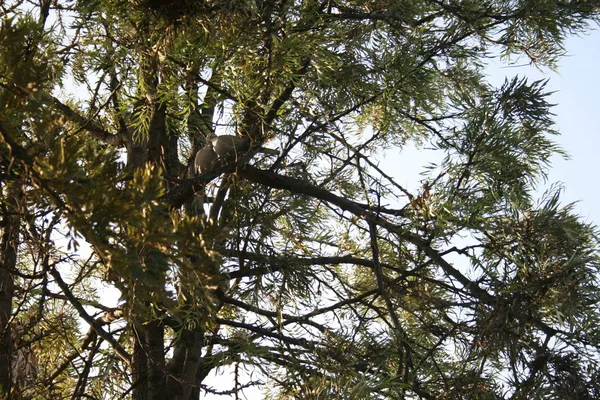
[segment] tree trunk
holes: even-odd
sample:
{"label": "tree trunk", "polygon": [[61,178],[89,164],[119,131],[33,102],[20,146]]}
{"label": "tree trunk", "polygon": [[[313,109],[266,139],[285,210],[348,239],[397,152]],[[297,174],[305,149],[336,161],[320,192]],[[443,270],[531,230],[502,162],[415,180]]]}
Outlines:
{"label": "tree trunk", "polygon": [[16,267],[17,259],[17,254],[21,217],[19,213],[19,205],[22,195],[20,183],[15,182],[8,185],[8,192],[4,201],[7,213],[3,218],[4,226],[0,243],[0,398],[11,398],[11,394],[12,378],[11,374],[12,354],[12,347],[11,328],[9,323],[12,313],[12,303],[14,291],[14,284],[12,272]]}
{"label": "tree trunk", "polygon": [[180,334],[180,338],[176,343],[174,348],[173,357],[169,365],[169,378],[167,384],[168,392],[171,400],[188,400],[192,399],[191,395],[200,382],[197,379],[197,373],[200,363],[204,337],[204,332],[202,328],[198,327],[192,330],[184,329]]}
{"label": "tree trunk", "polygon": [[[165,360],[164,337],[164,324],[159,320],[150,318],[149,320],[142,321],[138,320],[134,321],[136,331],[134,349],[133,369],[134,381],[140,384],[133,391],[133,400],[158,400],[171,399],[172,395],[167,392],[167,378]],[[147,60],[148,64],[143,67],[143,74],[148,90],[145,97],[151,99],[153,110],[149,126],[146,146],[137,145],[134,139],[130,137],[130,144],[128,148],[132,153],[129,159],[130,165],[133,169],[143,168],[145,161],[161,167],[169,174],[176,175],[180,169],[180,165],[177,159],[176,144],[176,137],[170,138],[167,132],[166,117],[166,105],[158,101],[156,97],[159,74],[154,60]],[[135,290],[144,290],[142,285],[136,285]],[[141,315],[151,316],[150,312]],[[147,303],[148,310],[152,306]]]}
{"label": "tree trunk", "polygon": [[141,324],[133,322],[132,325],[134,344],[132,363],[132,371],[133,385],[132,398],[135,400],[147,400],[148,387],[147,370],[147,358],[145,350],[142,345],[143,329]]}
{"label": "tree trunk", "polygon": [[156,320],[145,324],[144,328],[145,334],[145,342],[148,359],[148,400],[164,400],[171,397],[167,395],[166,386],[166,376],[164,346],[164,327],[161,321]]}

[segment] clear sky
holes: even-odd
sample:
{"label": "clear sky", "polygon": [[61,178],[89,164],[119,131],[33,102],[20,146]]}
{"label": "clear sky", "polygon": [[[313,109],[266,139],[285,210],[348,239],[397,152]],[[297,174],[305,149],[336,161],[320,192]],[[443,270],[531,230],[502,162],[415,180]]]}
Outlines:
{"label": "clear sky", "polygon": [[[554,114],[555,129],[562,134],[552,138],[569,154],[569,160],[559,156],[554,156],[549,170],[547,182],[539,187],[539,198],[553,183],[561,183],[564,190],[561,196],[562,205],[575,202],[575,211],[587,222],[600,225],[600,74],[600,29],[599,29],[584,35],[569,37],[565,44],[567,54],[560,59],[557,70],[542,70],[529,65],[517,64],[510,66],[499,61],[490,63],[487,69],[489,83],[499,88],[506,78],[511,78],[515,75],[524,76],[531,80],[550,79],[545,90],[553,92],[548,101],[556,106],[551,110]],[[422,148],[415,148],[410,146],[400,151],[394,149],[387,151],[381,161],[381,165],[385,171],[392,174],[398,182],[412,192],[419,192],[422,169],[414,166],[442,161],[440,153]]]}
{"label": "clear sky", "polygon": [[600,75],[598,74],[600,61],[600,31],[596,30],[586,37],[572,38],[566,43],[570,55],[562,60],[559,71],[560,75],[552,77],[550,87],[557,91],[552,99],[556,103],[557,127],[562,133],[560,144],[571,154],[571,160],[556,160],[550,175],[550,181],[558,180],[566,183],[565,199],[572,201],[580,200],[578,207],[579,213],[590,221],[600,224],[600,158],[598,152],[600,148]]}
{"label": "clear sky", "polygon": [[587,221],[600,225],[600,72],[600,30],[595,26],[596,30],[586,35],[570,37],[566,42],[567,55],[560,60],[557,72],[549,71],[540,71],[531,67],[516,68],[512,67],[491,68],[490,82],[498,85],[502,83],[505,76],[511,76],[516,73],[535,79],[550,79],[546,89],[556,92],[550,97],[550,102],[556,105],[553,110],[555,114],[556,129],[562,134],[554,139],[568,152],[570,159],[565,160],[560,157],[554,157],[548,179],[548,184],[559,182],[564,183],[563,204],[578,201],[575,210]]}

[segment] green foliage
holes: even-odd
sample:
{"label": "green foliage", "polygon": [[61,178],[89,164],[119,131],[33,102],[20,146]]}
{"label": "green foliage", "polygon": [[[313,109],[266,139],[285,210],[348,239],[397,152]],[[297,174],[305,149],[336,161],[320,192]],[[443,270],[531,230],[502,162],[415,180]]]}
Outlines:
{"label": "green foliage", "polygon": [[[517,77],[496,88],[485,81],[484,67],[487,57],[524,58],[540,67],[555,67],[567,34],[581,32],[600,18],[597,2],[515,1],[173,1],[169,0],[50,2],[4,4],[0,35],[0,188],[3,194],[0,257],[7,266],[14,246],[18,261],[0,271],[0,288],[15,287],[0,300],[0,327],[11,327],[10,352],[0,345],[0,355],[26,372],[10,380],[0,367],[0,398],[165,398],[186,400],[221,391],[239,398],[256,386],[265,399],[413,399],[598,398],[599,248],[597,227],[582,222],[571,205],[562,205],[558,185],[538,200],[535,194],[544,182],[552,155],[565,155],[552,139],[555,132],[545,82]],[[239,135],[250,142],[250,151],[217,161],[211,171],[197,175],[192,167],[196,151],[205,146],[211,133]],[[423,171],[420,189],[410,191],[393,157],[386,171],[380,157],[414,147],[432,149],[442,161]],[[224,371],[235,377],[217,389],[213,375]],[[259,154],[260,147],[278,148],[278,156]]]}

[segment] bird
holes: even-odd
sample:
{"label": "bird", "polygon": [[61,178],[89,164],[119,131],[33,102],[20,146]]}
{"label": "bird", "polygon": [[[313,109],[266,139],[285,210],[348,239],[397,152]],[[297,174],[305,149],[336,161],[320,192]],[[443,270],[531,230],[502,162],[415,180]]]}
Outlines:
{"label": "bird", "polygon": [[197,152],[194,161],[194,171],[196,175],[200,174],[207,171],[211,170],[215,162],[219,158],[213,147],[212,143],[208,142],[206,145]]}
{"label": "bird", "polygon": [[[233,135],[217,135],[212,133],[210,137],[210,143],[211,143],[215,153],[221,158],[229,158],[249,150],[251,143],[249,137],[240,137]],[[258,151],[264,154],[276,155],[280,154],[278,150],[261,147]]]}
{"label": "bird", "polygon": [[[208,171],[212,169],[218,159],[222,159],[237,158],[238,155],[249,150],[251,142],[246,136],[244,138],[232,135],[217,135],[212,133],[205,146],[196,153],[194,161],[194,173],[197,175]],[[264,154],[276,155],[280,154],[278,150],[261,147],[258,151]]]}

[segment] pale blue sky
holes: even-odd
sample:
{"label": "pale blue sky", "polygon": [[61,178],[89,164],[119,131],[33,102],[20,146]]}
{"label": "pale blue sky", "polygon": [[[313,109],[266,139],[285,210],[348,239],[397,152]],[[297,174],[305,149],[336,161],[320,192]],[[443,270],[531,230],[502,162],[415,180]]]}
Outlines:
{"label": "pale blue sky", "polygon": [[581,200],[577,210],[588,220],[600,224],[600,189],[598,185],[600,181],[600,157],[598,153],[600,149],[600,81],[598,72],[600,61],[600,31],[594,31],[588,37],[571,38],[566,45],[570,55],[562,60],[559,71],[560,75],[552,77],[550,87],[559,91],[554,94],[553,100],[556,104],[557,128],[563,133],[559,139],[561,144],[570,154],[571,160],[555,160],[550,176],[550,181],[559,180],[566,184],[565,199],[572,201]]}
{"label": "pale blue sky", "polygon": [[549,71],[540,71],[531,67],[513,68],[509,67],[494,68],[489,80],[498,85],[504,80],[504,76],[520,75],[524,74],[532,79],[541,79],[550,78],[547,89],[556,92],[550,98],[550,102],[557,105],[552,109],[555,114],[556,128],[562,134],[554,139],[569,153],[570,159],[566,160],[554,156],[548,180],[548,185],[555,182],[564,182],[563,204],[578,201],[575,209],[586,221],[600,224],[600,154],[600,74],[598,74],[600,61],[600,30],[595,30],[586,35],[569,37],[566,44],[567,55],[560,60],[557,72]]}
{"label": "pale blue sky", "polygon": [[[549,103],[556,104],[553,108],[555,127],[562,134],[553,138],[569,155],[570,159],[554,156],[548,174],[548,181],[539,187],[538,193],[539,197],[554,183],[562,183],[564,190],[561,196],[561,204],[576,202],[575,211],[586,221],[600,225],[600,153],[600,82],[600,75],[595,71],[600,70],[600,30],[594,30],[585,35],[569,37],[565,44],[567,55],[560,59],[557,71],[539,69],[530,65],[523,65],[525,60],[512,66],[502,63],[498,60],[491,62],[487,70],[489,82],[499,88],[506,78],[516,75],[525,76],[530,80],[549,79],[546,90],[554,92],[549,99]],[[381,161],[381,165],[385,171],[392,174],[398,182],[412,192],[419,192],[422,169],[415,166],[441,161],[442,155],[430,150],[410,146],[401,150],[393,149],[387,151]]]}

